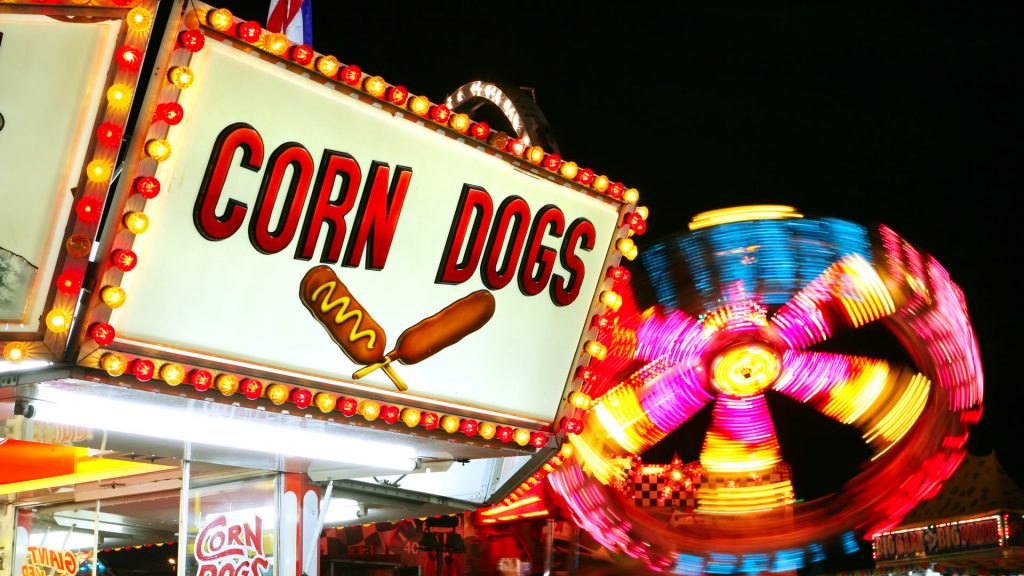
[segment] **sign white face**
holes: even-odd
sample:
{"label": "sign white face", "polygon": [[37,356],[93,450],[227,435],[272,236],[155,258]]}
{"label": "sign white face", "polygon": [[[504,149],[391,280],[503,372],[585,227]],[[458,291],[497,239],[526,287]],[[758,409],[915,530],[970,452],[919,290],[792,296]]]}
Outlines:
{"label": "sign white face", "polygon": [[553,419],[561,400],[618,225],[618,206],[520,170],[491,154],[264,61],[215,40],[191,59],[196,83],[183,94],[184,121],[170,130],[171,157],[155,173],[165,191],[145,205],[152,224],[132,245],[140,264],[121,281],[129,299],[110,316],[120,341],[174,350],[350,386],[393,392],[407,384],[406,401],[443,402],[545,423]]}
{"label": "sign white face", "polygon": [[72,189],[77,183],[105,85],[120,26],[120,20],[91,23],[72,23],[37,15],[0,13],[0,207],[0,331],[29,332],[37,329],[72,205]]}

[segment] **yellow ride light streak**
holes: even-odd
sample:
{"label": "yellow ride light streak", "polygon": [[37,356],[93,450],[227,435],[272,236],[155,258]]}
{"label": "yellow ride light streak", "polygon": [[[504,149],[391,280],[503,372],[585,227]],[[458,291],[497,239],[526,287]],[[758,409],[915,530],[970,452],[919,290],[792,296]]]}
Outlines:
{"label": "yellow ride light streak", "polygon": [[885,413],[871,429],[864,434],[865,441],[873,445],[879,437],[889,443],[871,459],[876,460],[904,436],[918,419],[923,411],[927,401],[931,385],[929,379],[921,374],[915,374],[902,389],[902,394],[889,411]]}
{"label": "yellow ride light streak", "polygon": [[751,445],[737,440],[732,440],[720,434],[713,432],[708,432],[705,438],[705,442],[700,457],[700,461],[705,470],[710,472],[729,473],[751,473],[765,471],[782,461],[780,448],[777,441],[774,437],[769,441]]}
{"label": "yellow ride light streak", "polygon": [[789,479],[783,481],[753,486],[714,486],[702,487],[698,494],[698,510],[703,513],[743,513],[767,510],[795,502],[793,487]]}
{"label": "yellow ride light streak", "polygon": [[779,359],[774,352],[763,346],[754,343],[732,348],[717,358],[713,364],[714,384],[723,392],[737,396],[745,396],[759,393],[770,386],[775,380],[781,368]]}
{"label": "yellow ride light streak", "polygon": [[858,327],[880,318],[893,314],[896,309],[895,303],[874,267],[859,255],[850,255],[834,266],[837,277],[832,291],[838,297],[853,327]]}
{"label": "yellow ride light streak", "polygon": [[624,451],[633,454],[640,454],[663,438],[665,433],[657,429],[641,405],[634,389],[621,385],[607,392],[593,407],[590,413],[597,419],[609,438],[613,439]]}
{"label": "yellow ride light streak", "polygon": [[852,424],[862,417],[875,403],[885,386],[889,376],[889,366],[884,362],[858,358],[851,360],[851,368],[855,373],[851,378],[841,384],[831,391],[830,398],[822,412],[844,424]]}
{"label": "yellow ride light streak", "polygon": [[593,475],[595,479],[604,484],[609,484],[614,480],[624,479],[624,470],[615,464],[613,460],[605,456],[604,452],[591,446],[588,440],[581,435],[568,435],[569,443],[562,446],[571,446],[583,469]]}
{"label": "yellow ride light streak", "polygon": [[490,516],[506,512],[534,503],[540,500],[540,496],[531,496],[508,505],[492,508],[481,512],[481,515]]}
{"label": "yellow ride light streak", "polygon": [[695,230],[728,223],[754,220],[803,218],[802,214],[796,212],[795,208],[782,205],[750,205],[702,212],[696,215],[688,225],[690,230]]}

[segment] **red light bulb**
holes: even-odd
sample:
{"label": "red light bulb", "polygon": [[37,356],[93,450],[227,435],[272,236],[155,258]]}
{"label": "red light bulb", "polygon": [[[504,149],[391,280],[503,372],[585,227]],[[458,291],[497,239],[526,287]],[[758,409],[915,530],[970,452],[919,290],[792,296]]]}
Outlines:
{"label": "red light bulb", "polygon": [[643,235],[647,228],[647,223],[641,214],[634,212],[626,216],[625,222],[634,233],[638,235]]}
{"label": "red light bulb", "polygon": [[450,109],[446,106],[442,104],[431,106],[429,113],[432,120],[441,124],[447,123],[451,115]]}
{"label": "red light bulb", "polygon": [[111,344],[115,337],[115,330],[110,324],[104,323],[93,323],[89,329],[89,335],[98,345],[105,346]]}
{"label": "red light bulb", "polygon": [[589,384],[594,384],[597,380],[597,372],[590,368],[585,366],[580,366],[576,371],[576,377],[580,378],[584,383]]}
{"label": "red light bulb", "polygon": [[304,66],[307,66],[311,64],[315,56],[315,51],[310,46],[303,44],[292,46],[290,53],[291,58],[297,63]]}
{"label": "red light bulb", "polygon": [[472,436],[476,435],[479,429],[479,424],[476,420],[464,419],[460,422],[460,426],[459,428],[462,433],[467,436]]}
{"label": "red light bulb", "polygon": [[404,105],[409,96],[408,90],[404,86],[398,85],[387,88],[385,95],[387,100],[393,104],[400,106]]}
{"label": "red light bulb", "polygon": [[594,174],[592,170],[588,168],[584,168],[579,170],[576,177],[576,181],[584,185],[588,185],[592,184],[595,178]]}
{"label": "red light bulb", "polygon": [[505,148],[507,152],[511,153],[515,156],[520,157],[525,153],[526,146],[522,139],[518,138],[513,138],[508,140]]}
{"label": "red light bulb", "polygon": [[244,379],[241,383],[240,389],[245,397],[251,400],[258,399],[262,394],[264,385],[260,380],[254,379]]}
{"label": "red light bulb", "polygon": [[350,417],[356,414],[358,407],[358,402],[356,399],[345,397],[340,400],[337,404],[337,410],[346,416]]}
{"label": "red light bulb", "polygon": [[424,412],[421,416],[421,425],[427,430],[431,430],[436,429],[440,422],[440,418],[438,414],[431,412]]}
{"label": "red light bulb", "polygon": [[539,432],[532,432],[530,439],[530,444],[539,449],[544,447],[547,442],[547,438],[546,434]]}
{"label": "red light bulb", "polygon": [[504,443],[508,443],[513,439],[514,435],[514,431],[511,427],[503,426],[499,427],[496,433],[496,438]]}
{"label": "red light bulb", "polygon": [[607,275],[617,284],[624,284],[630,282],[631,275],[628,269],[622,266],[615,266],[609,268]]}
{"label": "red light bulb", "polygon": [[189,52],[195,53],[201,50],[205,44],[205,37],[202,32],[197,29],[191,29],[182,32],[177,39],[180,46]]}
{"label": "red light bulb", "polygon": [[304,409],[308,407],[311,404],[313,396],[309,390],[302,388],[296,388],[292,390],[290,400],[298,407]]}
{"label": "red light bulb", "polygon": [[238,24],[236,32],[238,37],[244,41],[250,43],[254,43],[258,41],[262,33],[262,28],[258,22],[252,20]]}
{"label": "red light bulb", "polygon": [[65,271],[58,276],[56,285],[59,292],[69,295],[74,295],[81,289],[83,278],[81,273],[69,271]]}
{"label": "red light bulb", "polygon": [[551,171],[557,171],[561,167],[562,161],[561,157],[557,154],[546,154],[542,162],[543,167]]}
{"label": "red light bulb", "polygon": [[401,410],[397,407],[392,405],[383,405],[380,410],[380,418],[390,425],[396,423],[399,418]]}
{"label": "red light bulb", "polygon": [[98,199],[94,197],[81,197],[75,205],[76,216],[82,221],[88,223],[97,223],[100,218],[102,210],[102,202]]}
{"label": "red light bulb", "polygon": [[138,380],[143,382],[151,380],[155,373],[155,367],[153,362],[147,359],[135,359],[131,364],[129,370]]}
{"label": "red light bulb", "polygon": [[340,79],[346,84],[352,86],[357,86],[360,84],[362,77],[362,70],[356,65],[347,65],[340,71]]}
{"label": "red light bulb", "polygon": [[130,46],[123,46],[117,49],[115,56],[117,64],[120,68],[133,72],[137,72],[140,68],[142,63],[142,54],[140,50]]}
{"label": "red light bulb", "polygon": [[111,260],[115,267],[124,272],[132,271],[137,264],[137,256],[133,251],[126,249],[119,249],[112,253]]}
{"label": "red light bulb", "polygon": [[607,191],[608,195],[616,199],[621,199],[625,191],[624,183],[619,182],[615,182],[610,185]]}
{"label": "red light bulb", "polygon": [[480,122],[473,123],[470,127],[470,133],[473,137],[481,140],[485,140],[489,135],[491,131],[489,125],[485,122]]}
{"label": "red light bulb", "polygon": [[147,176],[137,178],[133,183],[134,190],[141,196],[147,199],[151,199],[157,196],[160,191],[160,182],[154,177]]}
{"label": "red light bulb", "polygon": [[608,331],[614,324],[614,319],[611,312],[601,315],[595,315],[591,321],[592,326],[602,331]]}
{"label": "red light bulb", "polygon": [[583,430],[583,423],[579,419],[571,418],[562,418],[561,424],[562,428],[568,433],[573,434],[580,434]]}
{"label": "red light bulb", "polygon": [[112,148],[116,148],[120,146],[123,133],[122,129],[119,125],[109,122],[103,122],[98,128],[96,134],[98,142],[104,146]]}
{"label": "red light bulb", "polygon": [[183,120],[183,108],[178,102],[165,102],[157,105],[154,117],[155,120],[164,122],[169,125],[177,125]]}
{"label": "red light bulb", "polygon": [[190,372],[188,378],[189,383],[198,391],[203,391],[207,390],[212,386],[213,380],[212,374],[208,371],[200,369],[195,369]]}

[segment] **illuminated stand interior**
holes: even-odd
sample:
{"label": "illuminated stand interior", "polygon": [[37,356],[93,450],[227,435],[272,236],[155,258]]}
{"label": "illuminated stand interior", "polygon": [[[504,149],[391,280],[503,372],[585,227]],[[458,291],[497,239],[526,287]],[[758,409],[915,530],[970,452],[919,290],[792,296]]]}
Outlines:
{"label": "illuminated stand interior", "polygon": [[[553,471],[549,479],[581,525],[602,544],[678,574],[788,571],[822,558],[824,545],[893,528],[916,503],[935,494],[964,457],[969,425],[980,416],[982,377],[978,348],[962,294],[939,263],[884,226],[870,229],[838,219],[808,219],[788,207],[735,208],[698,215],[687,233],[648,249],[641,257],[660,305],[639,311],[628,286],[617,287],[623,301],[617,313],[601,320],[606,357],[594,366],[585,391],[594,401],[579,400],[582,433],[568,436],[575,457]],[[786,395],[860,431],[873,456],[839,493],[795,505],[789,479],[771,481],[764,477],[784,462],[763,394],[767,389]],[[677,509],[668,521],[634,505],[615,488],[627,474],[624,465],[662,439],[709,403],[715,403],[699,460],[705,476],[718,480],[697,488],[695,513]],[[839,333],[881,321],[908,353],[916,367],[900,366],[886,360],[815,351],[813,347]]]}

